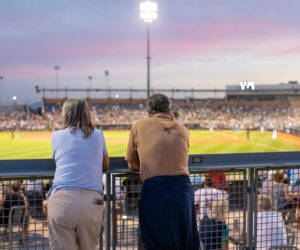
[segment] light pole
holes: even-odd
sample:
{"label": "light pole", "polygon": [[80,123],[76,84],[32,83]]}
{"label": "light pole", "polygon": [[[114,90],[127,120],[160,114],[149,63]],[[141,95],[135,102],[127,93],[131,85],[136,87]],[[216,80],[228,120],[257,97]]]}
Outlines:
{"label": "light pole", "polygon": [[2,80],[5,78],[2,76],[0,76],[0,105],[2,105]]}
{"label": "light pole", "polygon": [[60,66],[56,65],[55,64],[54,69],[56,73],[56,99],[58,96],[58,71],[60,70]]}
{"label": "light pole", "polygon": [[93,87],[92,86],[92,83],[93,77],[91,76],[88,77],[89,83],[89,85],[87,89],[88,89],[87,92],[88,90],[87,94],[88,92],[88,99],[89,97],[89,88]]}
{"label": "light pole", "polygon": [[147,64],[147,98],[149,98],[150,94],[150,58],[151,60],[150,53],[150,24],[153,20],[157,19],[157,3],[155,2],[151,2],[150,0],[146,0],[145,2],[140,3],[140,18],[144,20],[147,24],[147,58],[146,56]]}
{"label": "light pole", "polygon": [[109,99],[110,95],[110,94],[108,90],[109,76],[109,70],[105,70],[104,73],[106,80],[106,89],[108,97]]}

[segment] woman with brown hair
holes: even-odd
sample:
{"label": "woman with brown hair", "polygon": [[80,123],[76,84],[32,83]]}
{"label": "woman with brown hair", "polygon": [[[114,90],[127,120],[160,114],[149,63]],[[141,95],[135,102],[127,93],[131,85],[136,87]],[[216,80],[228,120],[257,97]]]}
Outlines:
{"label": "woman with brown hair", "polygon": [[48,194],[48,214],[49,240],[51,249],[91,249],[96,249],[98,242],[100,231],[104,218],[103,191],[102,186],[102,176],[103,170],[107,170],[109,165],[109,160],[104,137],[102,131],[95,129],[92,123],[89,108],[87,102],[81,99],[69,99],[63,104],[62,117],[64,128],[53,133],[51,142],[52,144],[53,157],[56,163],[56,170],[53,185]]}
{"label": "woman with brown hair", "polygon": [[288,202],[291,202],[291,197],[288,189],[288,185],[283,182],[284,178],[284,174],[282,170],[279,170],[272,174],[272,181],[273,181],[268,187],[268,193],[274,196],[275,198],[275,202],[277,203],[277,207],[278,211],[282,212],[284,217],[287,209],[291,209],[292,207],[290,203]]}

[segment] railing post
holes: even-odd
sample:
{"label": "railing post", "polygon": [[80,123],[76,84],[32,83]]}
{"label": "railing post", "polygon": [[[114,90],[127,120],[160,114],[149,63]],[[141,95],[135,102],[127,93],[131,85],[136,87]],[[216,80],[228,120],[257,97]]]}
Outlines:
{"label": "railing post", "polygon": [[254,169],[255,168],[249,168],[248,171],[248,183],[247,202],[248,212],[247,217],[248,215],[247,224],[247,238],[248,248],[249,250],[253,250],[254,248],[253,239],[254,239],[253,235],[254,231],[254,223],[253,225],[254,219],[254,214],[255,188]]}
{"label": "railing post", "polygon": [[243,201],[243,235],[242,233],[243,240],[243,244],[245,248],[247,245],[247,233],[246,229],[247,225],[247,206],[248,202],[247,198],[248,196],[247,179],[247,171],[244,172],[243,187],[244,192]]}
{"label": "railing post", "polygon": [[117,230],[116,219],[117,215],[116,214],[116,192],[115,194],[116,186],[116,178],[115,176],[111,176],[112,178],[112,198],[113,196],[112,203],[112,246],[113,250],[117,249],[116,248],[117,238]]}
{"label": "railing post", "polygon": [[105,235],[106,241],[105,239],[106,245],[106,250],[110,250],[111,236],[111,175],[110,173],[106,173],[106,230]]}

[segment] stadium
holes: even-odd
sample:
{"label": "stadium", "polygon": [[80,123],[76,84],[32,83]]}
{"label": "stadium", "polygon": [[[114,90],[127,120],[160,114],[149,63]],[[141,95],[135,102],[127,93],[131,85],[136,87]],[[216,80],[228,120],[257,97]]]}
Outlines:
{"label": "stadium", "polygon": [[[251,84],[251,88],[242,88],[242,83],[238,86],[226,86],[225,97],[221,98],[193,99],[194,98],[178,99],[172,98],[172,112],[177,121],[189,128],[190,136],[189,154],[194,155],[205,155],[210,154],[214,156],[225,154],[266,152],[279,152],[300,151],[298,100],[299,96],[294,92],[298,87],[298,83],[293,83],[268,85],[268,90],[264,89],[265,85],[255,85]],[[5,160],[28,159],[43,159],[52,157],[51,138],[53,132],[62,128],[61,111],[63,103],[68,98],[49,98],[43,97],[41,106],[33,108],[26,106],[2,106],[0,125],[0,140],[1,159]],[[126,151],[129,135],[129,131],[133,123],[146,117],[146,99],[134,98],[123,99],[117,98],[94,99],[86,98],[92,115],[92,119],[97,128],[103,130],[110,156],[124,158]],[[248,178],[248,174],[238,169],[233,172],[226,170],[227,181],[219,180],[215,184],[228,193],[232,212],[228,214],[230,223],[234,224],[233,217],[243,221],[243,216],[240,209],[244,207],[242,194],[245,183],[241,180]],[[194,181],[195,189],[202,187],[205,178],[208,174],[207,170],[201,170],[198,174],[194,173],[190,176]],[[118,218],[116,224],[120,223],[121,230],[112,236],[114,240],[112,244],[122,249],[122,244],[116,243],[119,241],[124,242],[123,219]],[[264,182],[274,170],[256,170],[259,177],[258,188],[263,188]],[[116,192],[122,193],[124,177],[116,175],[114,180]],[[133,198],[128,201],[127,208],[131,213],[136,210],[137,195],[133,192]],[[232,239],[231,245],[233,249],[242,245],[241,240]],[[291,242],[295,242],[298,237],[292,227],[288,227],[293,236]],[[139,184],[134,177],[134,184],[130,184],[128,188],[133,186],[139,190]],[[122,197],[117,193],[116,204],[122,204]],[[131,236],[125,241],[134,247]],[[136,225],[136,221],[129,220],[132,226]],[[39,231],[44,232],[45,228],[41,227],[35,234]],[[34,213],[42,213],[34,211],[32,217],[35,217]],[[46,179],[44,183],[50,181]]]}
{"label": "stadium", "polygon": [[[190,129],[190,153],[195,155],[199,152],[206,154],[233,153],[300,151],[300,141],[298,135],[300,109],[300,97],[297,93],[300,88],[296,81],[288,84],[268,85],[256,85],[254,89],[243,89],[238,85],[234,86],[230,85],[226,87],[224,98],[216,99],[212,98],[208,99],[173,99],[172,108],[174,115],[178,121]],[[50,141],[52,132],[62,128],[61,113],[62,104],[67,99],[55,99],[43,98],[41,107],[32,110],[28,107],[7,107],[7,112],[2,112],[0,124],[2,149],[0,158],[5,159],[29,159],[34,158],[38,159],[51,157],[51,148]],[[123,99],[116,98],[100,99],[93,99],[87,98],[92,114],[93,121],[96,126],[104,131],[111,156],[125,156],[128,137],[131,124],[146,117],[146,99]],[[276,139],[271,139],[275,129],[277,134]],[[247,138],[247,130],[251,131],[250,138]],[[30,148],[36,150],[25,150]],[[182,91],[178,89],[177,93]]]}
{"label": "stadium", "polygon": [[[0,90],[0,249],[47,249],[166,250],[225,250],[232,249],[289,250],[300,249],[300,93],[298,16],[299,2],[293,1],[287,5],[283,0],[271,4],[255,0],[245,4],[230,0],[222,3],[192,1],[188,3],[176,0],[172,2],[146,0],[140,3],[130,1],[71,3],[55,0],[51,2],[14,2],[5,0],[1,3]],[[79,112],[62,109],[73,97],[84,106]],[[81,128],[70,133],[57,143],[59,134],[77,126]],[[167,96],[155,100],[156,93]],[[136,124],[145,124],[142,130]],[[173,125],[163,123],[164,118]],[[76,226],[70,224],[73,219]]]}

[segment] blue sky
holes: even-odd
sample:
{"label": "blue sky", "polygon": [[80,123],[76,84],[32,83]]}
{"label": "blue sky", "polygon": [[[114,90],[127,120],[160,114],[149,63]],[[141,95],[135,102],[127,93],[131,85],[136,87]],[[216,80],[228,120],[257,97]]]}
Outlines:
{"label": "blue sky", "polygon": [[[72,88],[89,86],[88,76],[93,75],[92,87],[105,87],[104,70],[110,70],[109,85],[114,88],[136,87],[141,88],[146,87],[146,27],[144,22],[139,19],[139,0],[92,0],[88,1],[70,0],[59,1],[21,0],[16,1],[2,0],[0,6],[0,74],[5,78],[1,83],[1,96],[5,103],[15,94],[20,102],[32,102],[42,97],[34,92],[34,85],[49,87],[55,87],[55,73],[53,66],[57,64],[61,67],[59,74],[59,86]],[[180,0],[158,0],[158,19],[151,24],[151,83],[154,88],[162,87],[167,88],[223,88],[228,84],[237,84],[242,80],[252,80],[259,84],[286,82],[290,80],[300,80],[300,1],[296,0],[283,1],[275,0],[228,1]],[[91,97],[98,97],[95,93]]]}

